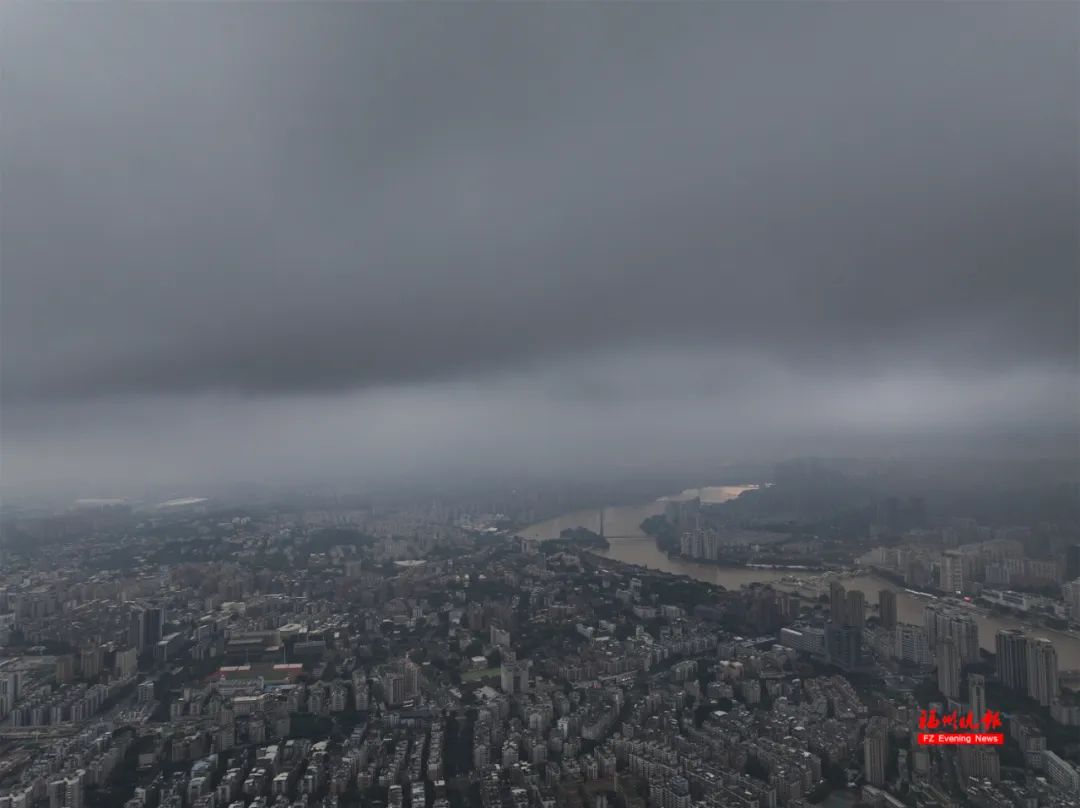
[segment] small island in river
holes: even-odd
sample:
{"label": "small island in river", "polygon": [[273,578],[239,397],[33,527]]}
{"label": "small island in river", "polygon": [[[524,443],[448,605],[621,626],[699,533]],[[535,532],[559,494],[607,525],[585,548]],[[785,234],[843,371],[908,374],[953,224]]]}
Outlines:
{"label": "small island in river", "polygon": [[610,548],[610,544],[606,538],[595,532],[582,527],[570,529],[565,529],[561,531],[559,541],[564,541],[580,548],[601,549],[606,549]]}

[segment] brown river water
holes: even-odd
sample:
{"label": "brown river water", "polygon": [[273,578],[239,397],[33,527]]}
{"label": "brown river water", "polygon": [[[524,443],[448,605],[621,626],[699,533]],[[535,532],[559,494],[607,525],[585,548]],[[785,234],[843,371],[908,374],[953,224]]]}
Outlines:
{"label": "brown river water", "polygon": [[[640,525],[646,518],[663,512],[666,500],[700,496],[703,502],[721,502],[735,497],[752,486],[724,486],[687,490],[676,496],[663,498],[640,505],[607,507],[603,509],[604,534],[611,546],[598,554],[623,562],[721,585],[728,589],[737,589],[746,583],[771,582],[782,588],[796,589],[804,596],[827,590],[829,579],[818,572],[719,566],[669,557],[658,549],[653,539],[641,532]],[[1080,636],[1038,627],[1027,627],[1020,619],[989,614],[971,607],[979,627],[979,636],[981,647],[993,651],[996,631],[1007,628],[1027,628],[1033,635],[1051,637],[1057,650],[1059,670],[1080,669]],[[890,581],[871,575],[839,576],[845,588],[863,590],[868,606],[876,605],[879,591],[886,589],[896,592],[898,618],[904,622],[922,625],[924,609],[929,600],[913,595]],[[532,525],[519,532],[522,537],[543,540],[558,538],[563,529],[582,527],[599,531],[600,509],[573,512]],[[784,583],[780,580],[794,576],[803,580],[801,584]]]}

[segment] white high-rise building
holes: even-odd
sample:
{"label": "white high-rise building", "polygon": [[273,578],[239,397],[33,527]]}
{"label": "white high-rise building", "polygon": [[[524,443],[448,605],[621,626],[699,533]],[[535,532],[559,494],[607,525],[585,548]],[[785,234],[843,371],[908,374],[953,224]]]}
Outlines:
{"label": "white high-rise building", "polygon": [[888,750],[888,735],[887,728],[872,720],[868,727],[864,745],[864,766],[866,783],[879,787],[884,785],[887,766]]}
{"label": "white high-rise building", "polygon": [[901,623],[896,626],[894,634],[895,644],[894,654],[900,660],[920,665],[928,665],[932,663],[932,658],[926,629],[917,625]]}
{"label": "white high-rise building", "polygon": [[66,808],[82,808],[83,804],[84,790],[83,782],[85,777],[85,771],[80,769],[73,775],[66,778]]}
{"label": "white high-rise building", "polygon": [[940,561],[940,567],[939,588],[950,594],[957,594],[962,593],[964,588],[963,559],[959,553],[952,551],[942,554]]}
{"label": "white high-rise building", "polygon": [[527,693],[529,688],[529,672],[532,660],[517,660],[513,651],[505,651],[503,657],[500,673],[500,682],[502,690],[509,695]]}
{"label": "white high-rise building", "polygon": [[1072,619],[1074,621],[1080,622],[1080,578],[1062,585],[1062,594]]}
{"label": "white high-rise building", "polygon": [[978,625],[971,616],[946,605],[932,604],[925,607],[924,616],[929,645],[932,649],[936,649],[942,638],[950,637],[956,640],[962,663],[967,664],[978,662],[980,658],[978,631]]}
{"label": "white high-rise building", "polygon": [[124,679],[131,677],[137,672],[137,651],[134,647],[122,650],[118,650],[115,654],[114,661],[114,672],[117,678]]}
{"label": "white high-rise building", "polygon": [[1027,648],[1027,691],[1029,696],[1035,699],[1043,706],[1048,706],[1058,699],[1059,693],[1058,669],[1056,649],[1051,641],[1045,638],[1031,638]]}

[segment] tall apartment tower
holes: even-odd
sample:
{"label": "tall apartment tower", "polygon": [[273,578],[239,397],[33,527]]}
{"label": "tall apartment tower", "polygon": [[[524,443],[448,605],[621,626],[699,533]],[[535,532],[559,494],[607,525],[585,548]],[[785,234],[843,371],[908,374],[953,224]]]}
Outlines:
{"label": "tall apartment tower", "polygon": [[940,567],[939,588],[949,594],[960,593],[964,588],[963,565],[963,557],[956,551],[945,551],[940,560]]}
{"label": "tall apartment tower", "polygon": [[1015,629],[1004,629],[997,632],[995,639],[996,663],[996,671],[998,679],[1007,687],[1015,690],[1026,691],[1028,670],[1027,661],[1027,637],[1022,631]]}
{"label": "tall apartment tower", "polygon": [[840,583],[835,581],[830,584],[829,590],[830,596],[830,620],[838,625],[842,625],[846,624],[845,613],[845,589]]}
{"label": "tall apartment tower", "polygon": [[958,699],[960,695],[961,674],[962,664],[959,646],[956,640],[951,637],[940,638],[937,650],[938,689],[946,696],[951,699]]}
{"label": "tall apartment tower", "polygon": [[885,779],[889,752],[887,728],[873,721],[868,727],[864,747],[864,765],[866,782],[871,785],[879,787],[885,785]]}
{"label": "tall apartment tower", "polygon": [[968,696],[969,708],[976,721],[981,721],[986,711],[986,690],[985,677],[978,674],[970,674],[968,678]]}
{"label": "tall apartment tower", "polygon": [[152,649],[162,638],[165,619],[164,609],[160,607],[150,607],[136,606],[131,613],[129,635],[130,643],[141,653],[148,648]]}
{"label": "tall apartment tower", "polygon": [[1080,578],[1080,544],[1073,544],[1068,547],[1066,551],[1066,568],[1065,575],[1067,580],[1071,581]]}
{"label": "tall apartment tower", "polygon": [[897,623],[897,597],[894,591],[887,589],[879,590],[879,597],[878,597],[880,621],[883,628],[891,629],[896,627]]}
{"label": "tall apartment tower", "polygon": [[1027,694],[1044,706],[1048,706],[1059,697],[1057,654],[1055,647],[1048,638],[1031,638],[1027,648]]}
{"label": "tall apartment tower", "polygon": [[860,628],[864,627],[865,623],[865,596],[863,592],[859,590],[851,590],[846,593],[845,615],[846,624]]}
{"label": "tall apartment tower", "polygon": [[948,606],[937,604],[932,604],[925,607],[924,616],[928,639],[931,648],[935,649],[944,637],[952,637],[957,643],[963,664],[978,662],[980,658],[979,650],[978,625],[971,616]]}

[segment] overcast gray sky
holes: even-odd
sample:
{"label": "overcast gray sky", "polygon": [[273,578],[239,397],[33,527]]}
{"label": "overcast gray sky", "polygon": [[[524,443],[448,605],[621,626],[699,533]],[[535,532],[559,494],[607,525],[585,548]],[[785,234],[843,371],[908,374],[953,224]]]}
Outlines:
{"label": "overcast gray sky", "polygon": [[1077,432],[1080,6],[1074,3],[286,3],[44,4],[9,2],[0,11],[0,268],[4,484],[84,481],[102,493],[141,481],[252,479],[453,469],[613,474],[735,457],[755,459],[802,453],[898,452],[947,444],[1048,450]]}

